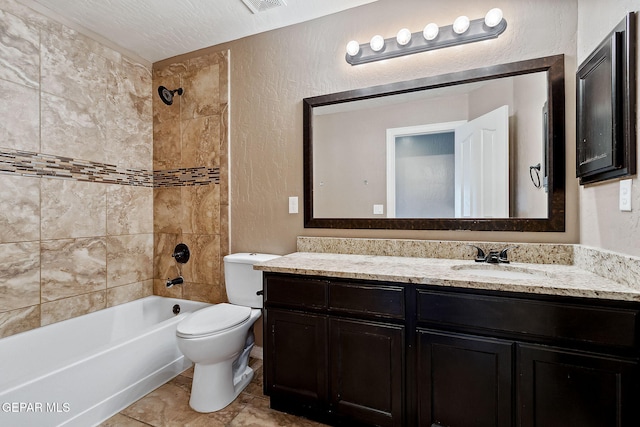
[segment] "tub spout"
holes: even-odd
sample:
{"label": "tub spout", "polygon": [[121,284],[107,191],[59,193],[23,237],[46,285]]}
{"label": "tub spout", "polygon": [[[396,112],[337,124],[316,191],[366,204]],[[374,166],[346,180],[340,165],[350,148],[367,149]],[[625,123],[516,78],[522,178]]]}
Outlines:
{"label": "tub spout", "polygon": [[175,285],[183,284],[184,280],[182,276],[179,276],[179,277],[172,279],[167,279],[166,283],[166,287],[169,288]]}

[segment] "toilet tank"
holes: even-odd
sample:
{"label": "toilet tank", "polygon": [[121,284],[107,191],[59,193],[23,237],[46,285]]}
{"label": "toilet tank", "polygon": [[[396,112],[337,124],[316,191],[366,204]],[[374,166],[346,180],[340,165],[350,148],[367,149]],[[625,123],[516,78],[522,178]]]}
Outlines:
{"label": "toilet tank", "polygon": [[256,293],[263,289],[263,276],[262,271],[252,269],[253,265],[260,262],[264,262],[279,257],[278,255],[251,253],[238,253],[228,255],[224,257],[225,283],[227,295],[230,303],[249,307],[260,308],[263,306],[263,296]]}

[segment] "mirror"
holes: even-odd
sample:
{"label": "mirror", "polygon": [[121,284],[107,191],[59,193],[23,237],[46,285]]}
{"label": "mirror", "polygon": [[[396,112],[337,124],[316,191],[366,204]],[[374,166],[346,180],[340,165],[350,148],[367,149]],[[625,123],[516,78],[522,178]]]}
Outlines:
{"label": "mirror", "polygon": [[421,229],[529,231],[564,231],[564,56],[558,55],[536,59],[304,99],[304,153],[305,227],[331,228]]}

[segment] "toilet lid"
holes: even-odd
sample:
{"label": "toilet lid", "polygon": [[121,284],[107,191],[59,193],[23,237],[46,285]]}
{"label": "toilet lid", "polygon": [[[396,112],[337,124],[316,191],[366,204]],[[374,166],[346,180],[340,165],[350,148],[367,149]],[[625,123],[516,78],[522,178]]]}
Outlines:
{"label": "toilet lid", "polygon": [[188,336],[190,337],[208,335],[226,330],[244,322],[249,318],[251,311],[250,307],[239,306],[226,303],[222,303],[198,310],[188,316],[177,325],[177,334],[181,336]]}

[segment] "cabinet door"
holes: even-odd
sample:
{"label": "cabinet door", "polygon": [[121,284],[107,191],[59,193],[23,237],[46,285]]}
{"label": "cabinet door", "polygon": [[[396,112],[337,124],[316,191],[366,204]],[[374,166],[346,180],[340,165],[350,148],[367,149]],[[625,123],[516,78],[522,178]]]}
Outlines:
{"label": "cabinet door", "polygon": [[368,424],[382,426],[403,426],[403,400],[404,377],[403,366],[405,341],[403,326],[352,320],[330,319],[330,332],[331,374],[330,393],[332,410],[345,422],[352,420]]}
{"label": "cabinet door", "polygon": [[512,376],[513,342],[480,337],[418,329],[417,376],[418,410],[419,426],[478,427],[512,426]]}
{"label": "cabinet door", "polygon": [[602,355],[582,353],[531,345],[521,344],[518,350],[519,372],[520,376],[518,388],[519,425],[523,427],[551,427],[578,426],[582,427],[623,426],[640,426],[638,414],[638,361],[619,359]]}
{"label": "cabinet door", "polygon": [[305,410],[311,413],[320,412],[327,401],[327,346],[326,342],[327,326],[326,316],[270,309],[265,314],[265,393],[271,395],[271,404],[274,409],[288,410],[298,412],[295,408]]}

